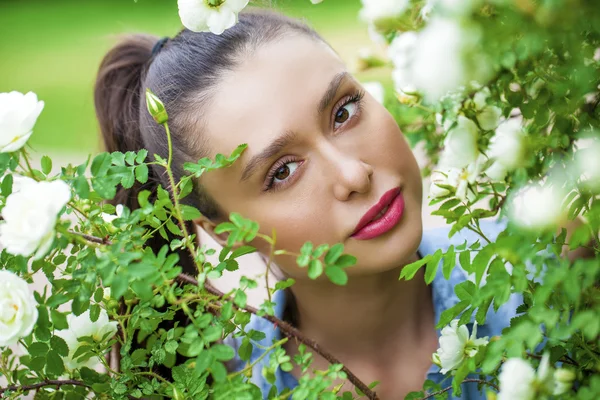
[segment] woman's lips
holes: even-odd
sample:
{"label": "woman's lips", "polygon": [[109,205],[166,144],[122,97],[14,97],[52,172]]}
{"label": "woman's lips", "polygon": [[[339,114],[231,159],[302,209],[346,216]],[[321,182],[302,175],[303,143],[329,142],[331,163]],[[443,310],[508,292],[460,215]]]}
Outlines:
{"label": "woman's lips", "polygon": [[405,203],[400,188],[395,188],[386,192],[381,198],[378,203],[368,210],[366,214],[361,219],[351,237],[360,240],[368,240],[379,236],[387,232],[397,225],[403,214]]}

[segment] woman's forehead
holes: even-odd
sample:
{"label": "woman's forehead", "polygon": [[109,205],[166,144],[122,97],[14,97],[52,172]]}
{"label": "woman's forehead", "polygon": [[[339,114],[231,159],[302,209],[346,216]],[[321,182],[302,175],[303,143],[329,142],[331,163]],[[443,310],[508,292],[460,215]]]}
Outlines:
{"label": "woman's forehead", "polygon": [[345,70],[345,65],[333,50],[324,43],[304,36],[294,35],[267,44],[260,47],[234,70],[227,74],[219,85],[205,115],[207,138],[214,153],[227,153],[241,143],[248,143],[250,147],[262,147],[269,143],[283,131],[296,130],[318,118],[317,108],[324,92],[335,77]]}

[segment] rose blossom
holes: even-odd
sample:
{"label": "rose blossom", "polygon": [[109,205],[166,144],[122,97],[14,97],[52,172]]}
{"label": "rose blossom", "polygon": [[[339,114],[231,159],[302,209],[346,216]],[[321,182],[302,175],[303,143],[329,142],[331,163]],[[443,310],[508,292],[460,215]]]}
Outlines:
{"label": "rose blossom", "polygon": [[0,347],[14,345],[21,338],[29,335],[32,331],[38,316],[35,299],[29,289],[27,282],[12,272],[5,270],[0,270]]}

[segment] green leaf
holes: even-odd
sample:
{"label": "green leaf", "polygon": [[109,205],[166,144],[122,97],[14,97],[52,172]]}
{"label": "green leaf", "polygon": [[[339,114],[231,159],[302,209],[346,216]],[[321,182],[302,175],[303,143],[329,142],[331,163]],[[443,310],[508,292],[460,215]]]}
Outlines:
{"label": "green leaf", "polygon": [[323,263],[320,261],[322,260],[314,259],[309,263],[308,274],[308,275],[310,279],[315,279],[319,277],[323,272]]}
{"label": "green leaf", "polygon": [[215,344],[209,349],[215,359],[219,361],[229,361],[235,357],[235,352],[233,348],[227,345],[221,344]]}
{"label": "green leaf", "polygon": [[232,252],[231,257],[232,258],[234,259],[244,255],[256,252],[258,250],[254,247],[245,245],[238,248]]}
{"label": "green leaf", "polygon": [[199,218],[203,215],[196,208],[191,206],[186,205],[182,205],[180,206],[181,208],[182,216],[185,221],[191,221]]}
{"label": "green leaf", "polygon": [[443,311],[438,322],[436,326],[437,329],[441,329],[445,327],[470,305],[470,301],[464,300],[456,304],[452,307]]}
{"label": "green leaf", "polygon": [[325,244],[321,244],[323,245],[320,245],[313,251],[312,256],[314,258],[319,258],[329,249],[329,245]]}
{"label": "green leaf", "polygon": [[111,164],[111,155],[108,153],[101,153],[96,156],[92,162],[91,168],[91,172],[94,177],[101,177],[106,175]]}
{"label": "green leaf", "polygon": [[243,338],[242,343],[238,349],[238,354],[241,360],[245,361],[249,361],[253,350],[253,346],[248,338]]}
{"label": "green leaf", "polygon": [[53,308],[57,307],[57,306],[65,303],[70,300],[69,296],[66,295],[62,293],[55,293],[47,300],[46,304],[49,308]]}
{"label": "green leaf", "polygon": [[152,193],[148,190],[142,190],[138,195],[138,202],[141,207],[145,207],[145,206],[149,205],[148,199],[151,194]]}
{"label": "green leaf", "polygon": [[408,265],[404,266],[400,274],[399,279],[411,280],[422,266],[426,264],[431,258],[429,254],[424,257]]}
{"label": "green leaf", "polygon": [[63,361],[59,353],[55,350],[51,350],[47,353],[46,360],[46,364],[45,369],[48,374],[56,376],[62,375],[65,369]]}
{"label": "green leaf", "polygon": [[121,185],[126,189],[132,188],[135,182],[135,177],[133,169],[128,169],[128,171],[122,175],[121,181]]}
{"label": "green leaf", "polygon": [[435,277],[443,254],[441,249],[438,249],[432,256],[430,260],[427,263],[425,274],[425,281],[428,285],[433,281]]}
{"label": "green leaf", "polygon": [[205,371],[208,367],[213,361],[213,360],[212,356],[208,350],[205,350],[200,353],[196,359],[196,363],[195,370],[197,374],[200,374]]}
{"label": "green leaf", "polygon": [[216,361],[214,361],[211,366],[210,369],[211,369],[211,373],[213,377],[217,383],[220,383],[224,382],[227,378],[227,370],[223,363]]}
{"label": "green leaf", "polygon": [[298,256],[296,260],[297,264],[301,267],[306,267],[309,263],[311,259],[310,255],[308,254],[302,254]]}
{"label": "green leaf", "polygon": [[46,175],[47,175],[51,172],[52,168],[52,161],[48,156],[44,155],[41,159],[41,164],[42,172]]}
{"label": "green leaf", "polygon": [[341,256],[340,256],[335,263],[336,266],[342,268],[346,268],[355,265],[357,261],[356,257],[355,257],[351,255],[345,254]]}
{"label": "green leaf", "polygon": [[342,254],[344,249],[344,245],[340,243],[337,243],[330,248],[325,256],[325,264],[328,265],[335,264]]}
{"label": "green leaf", "polygon": [[325,269],[325,273],[328,277],[332,283],[342,286],[346,285],[347,281],[348,281],[348,277],[344,269],[334,265],[328,265]]}
{"label": "green leaf", "polygon": [[128,165],[132,165],[132,167],[135,163],[135,161],[136,153],[132,151],[128,151],[125,155],[125,160]]}
{"label": "green leaf", "polygon": [[123,152],[116,151],[112,153],[111,154],[112,164],[116,166],[125,166],[125,154],[121,153]]}
{"label": "green leaf", "polygon": [[235,304],[239,306],[240,308],[244,308],[246,306],[247,300],[247,296],[245,292],[241,290],[238,289],[235,294],[234,299]]}
{"label": "green leaf", "polygon": [[35,342],[28,346],[27,350],[31,357],[41,357],[46,355],[49,349],[48,345],[46,343],[40,342]]}
{"label": "green leaf", "polygon": [[138,164],[140,164],[144,162],[147,156],[148,152],[146,149],[141,149],[138,153],[135,160]]}
{"label": "green leaf", "polygon": [[456,255],[454,245],[451,245],[444,256],[443,261],[443,274],[446,280],[450,279],[451,274],[454,267],[455,267],[456,261]]}
{"label": "green leaf", "polygon": [[304,255],[308,255],[308,256],[312,255],[313,246],[312,242],[309,241],[304,243],[300,250],[300,254]]}
{"label": "green leaf", "polygon": [[97,304],[95,304],[90,307],[90,318],[91,322],[95,322],[98,320],[100,313],[100,306]]}
{"label": "green leaf", "polygon": [[147,182],[148,181],[149,171],[148,167],[146,164],[142,164],[136,167],[135,168],[135,176],[138,182],[142,183],[142,184]]}
{"label": "green leaf", "polygon": [[464,251],[460,252],[459,256],[459,260],[461,268],[468,272],[471,272],[471,264],[470,251]]}
{"label": "green leaf", "polygon": [[165,350],[167,353],[174,354],[177,349],[179,345],[180,344],[176,341],[174,340],[170,340],[165,343]]}
{"label": "green leaf", "polygon": [[3,196],[7,197],[12,193],[13,181],[13,174],[9,174],[4,177],[4,178],[0,187],[1,192]]}
{"label": "green leaf", "polygon": [[68,356],[69,350],[69,349],[65,341],[65,340],[58,336],[53,336],[50,341],[50,345],[52,349],[58,353],[60,355],[64,357]]}
{"label": "green leaf", "polygon": [[278,281],[275,285],[274,289],[277,290],[283,290],[287,288],[292,286],[295,282],[295,280],[291,278],[288,278],[288,279],[280,281]]}

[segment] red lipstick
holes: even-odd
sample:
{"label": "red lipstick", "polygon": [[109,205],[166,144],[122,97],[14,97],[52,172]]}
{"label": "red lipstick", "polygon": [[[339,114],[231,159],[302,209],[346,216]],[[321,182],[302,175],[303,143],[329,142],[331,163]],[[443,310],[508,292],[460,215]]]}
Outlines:
{"label": "red lipstick", "polygon": [[366,212],[357,225],[351,237],[360,240],[368,240],[382,235],[390,230],[398,224],[403,214],[405,203],[400,188],[395,188],[385,192],[378,202]]}

